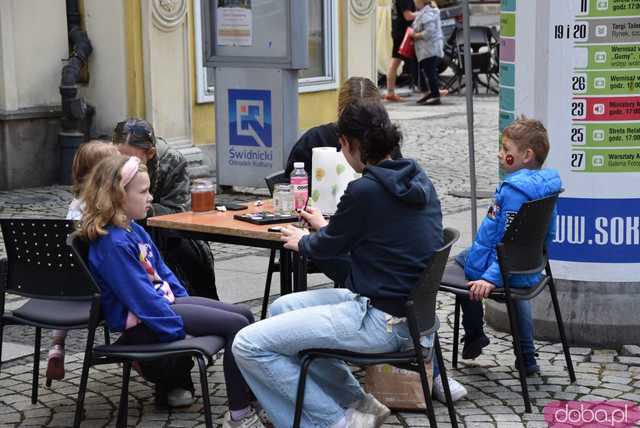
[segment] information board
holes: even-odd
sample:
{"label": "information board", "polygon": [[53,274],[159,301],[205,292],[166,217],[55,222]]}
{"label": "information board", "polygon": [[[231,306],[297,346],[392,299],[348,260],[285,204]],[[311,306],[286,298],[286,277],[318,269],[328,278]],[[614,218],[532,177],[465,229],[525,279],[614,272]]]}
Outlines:
{"label": "information board", "polygon": [[[549,131],[551,150],[545,166],[557,169],[561,175],[565,190],[558,202],[557,234],[549,249],[555,276],[562,279],[602,282],[638,282],[640,277],[640,134],[640,0],[590,0],[536,1],[534,15],[521,11],[532,3],[524,0],[502,0],[500,130],[520,114],[524,113],[542,120]],[[525,25],[543,16],[545,22]],[[524,67],[528,73],[519,72]]]}

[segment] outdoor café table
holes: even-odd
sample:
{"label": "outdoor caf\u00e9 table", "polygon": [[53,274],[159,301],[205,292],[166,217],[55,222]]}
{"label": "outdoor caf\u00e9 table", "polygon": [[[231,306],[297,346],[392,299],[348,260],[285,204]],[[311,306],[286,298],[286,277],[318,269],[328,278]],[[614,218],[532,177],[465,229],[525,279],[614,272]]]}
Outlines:
{"label": "outdoor caf\u00e9 table", "polygon": [[307,287],[306,274],[306,261],[295,252],[285,249],[280,238],[280,233],[267,231],[269,227],[281,226],[285,224],[258,225],[234,219],[234,215],[262,211],[268,211],[272,210],[271,201],[267,201],[261,207],[251,203],[248,209],[240,211],[212,211],[201,213],[185,212],[152,217],[147,220],[147,225],[153,228],[168,229],[172,230],[173,234],[186,238],[256,247],[261,248],[276,249],[280,251],[280,290],[282,295],[295,291],[305,291]]}

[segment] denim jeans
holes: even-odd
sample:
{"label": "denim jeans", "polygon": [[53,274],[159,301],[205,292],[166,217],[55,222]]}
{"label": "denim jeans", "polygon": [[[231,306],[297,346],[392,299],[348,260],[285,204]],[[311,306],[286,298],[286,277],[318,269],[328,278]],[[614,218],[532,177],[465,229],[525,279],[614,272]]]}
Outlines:
{"label": "denim jeans", "polygon": [[[277,428],[289,428],[293,421],[297,387],[300,371],[299,351],[312,348],[329,348],[374,353],[390,352],[408,348],[411,342],[406,321],[395,324],[388,323],[386,314],[370,306],[368,298],[355,294],[347,289],[321,289],[286,295],[279,298],[270,306],[270,318],[245,327],[237,334],[232,348],[237,363],[245,379]],[[364,397],[364,392],[346,364],[336,359],[318,359],[311,364],[307,380],[301,427],[323,428],[332,426],[343,417],[346,409]]]}

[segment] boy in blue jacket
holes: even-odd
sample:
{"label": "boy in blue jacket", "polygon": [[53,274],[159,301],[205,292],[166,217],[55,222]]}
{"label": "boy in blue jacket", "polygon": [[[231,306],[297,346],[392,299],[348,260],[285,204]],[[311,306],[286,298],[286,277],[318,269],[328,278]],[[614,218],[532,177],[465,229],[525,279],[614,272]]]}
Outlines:
{"label": "boy in blue jacket", "polygon": [[[501,168],[506,174],[504,179],[498,186],[493,203],[481,225],[472,246],[456,257],[456,262],[463,267],[470,291],[469,298],[462,298],[463,322],[465,334],[462,358],[473,359],[480,355],[482,349],[490,343],[483,330],[483,312],[482,299],[487,297],[494,289],[502,287],[502,279],[497,259],[497,245],[502,239],[505,231],[523,203],[548,196],[560,192],[562,184],[558,172],[552,169],[541,169],[549,150],[548,133],[540,121],[522,117],[503,130],[502,144],[498,156]],[[539,372],[539,367],[536,362],[533,340],[533,325],[530,301],[516,300],[520,344],[527,374],[531,375]],[[531,287],[539,282],[541,274],[511,275],[510,286],[516,288]],[[549,243],[555,234],[555,221],[551,221],[547,237]]]}

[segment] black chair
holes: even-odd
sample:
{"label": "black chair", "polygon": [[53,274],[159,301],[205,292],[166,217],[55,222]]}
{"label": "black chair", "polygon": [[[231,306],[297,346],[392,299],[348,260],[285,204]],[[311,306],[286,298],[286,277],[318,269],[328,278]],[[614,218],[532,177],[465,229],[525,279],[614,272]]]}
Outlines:
{"label": "black chair", "polygon": [[[69,220],[19,219],[1,219],[0,224],[8,258],[2,263],[4,273],[0,279],[0,355],[1,357],[4,325],[22,325],[35,327],[35,338],[33,364],[31,402],[35,404],[38,398],[39,367],[42,329],[72,330],[77,329],[90,329],[90,316],[99,304],[99,292],[85,278],[66,243],[66,238],[74,229],[74,222]],[[7,293],[29,298],[23,305],[13,311],[5,312],[5,298]],[[109,342],[109,333],[105,327],[105,342]],[[52,382],[47,379],[47,387]]]}
{"label": "black chair", "polygon": [[[148,361],[167,357],[190,356],[195,357],[198,363],[206,427],[213,427],[210,405],[208,384],[206,368],[208,363],[212,363],[212,356],[224,348],[224,339],[217,336],[206,336],[189,338],[168,343],[162,343],[147,345],[127,345],[113,344],[93,347],[93,340],[96,327],[101,318],[99,312],[92,312],[89,328],[89,335],[86,347],[75,414],[74,427],[80,427],[90,366],[97,365],[119,363],[123,363],[122,387],[119,405],[118,417],[116,427],[123,428],[127,426],[128,404],[128,388],[132,361]],[[87,265],[89,244],[78,235],[74,233],[67,238],[76,260],[81,267],[86,280],[99,290],[97,283]]]}
{"label": "black chair", "polygon": [[[498,260],[504,287],[495,290],[489,295],[490,299],[507,305],[510,328],[526,413],[532,413],[527,386],[526,375],[520,344],[514,300],[532,300],[548,286],[551,296],[560,337],[571,382],[575,382],[576,379],[558,301],[556,290],[546,252],[546,237],[558,194],[527,202],[523,204],[507,229],[502,240],[497,247]],[[460,316],[461,306],[460,299],[468,294],[467,280],[464,276],[464,271],[455,262],[446,267],[439,290],[456,294],[454,321],[454,328],[452,366],[457,368]],[[530,288],[511,288],[508,278],[513,274],[529,274],[544,271],[546,274],[539,283]]]}
{"label": "black chair", "polygon": [[[406,351],[387,353],[370,354],[331,349],[309,349],[300,352],[301,368],[297,393],[294,424],[294,428],[299,428],[304,399],[306,377],[311,363],[317,358],[331,358],[340,359],[351,364],[359,365],[390,364],[408,370],[417,371],[420,375],[427,413],[431,428],[437,426],[431,395],[424,363],[432,360],[434,351],[440,369],[450,420],[453,427],[457,427],[457,422],[449,387],[443,358],[437,333],[439,323],[436,313],[436,297],[444,269],[452,246],[459,239],[459,231],[447,227],[444,231],[444,246],[437,250],[428,266],[422,273],[418,285],[412,292],[410,298],[406,304],[406,314],[414,348]],[[434,333],[434,348],[423,348],[420,338]]]}
{"label": "black chair", "polygon": [[[473,90],[477,95],[479,86],[485,87],[487,92],[498,93],[499,79],[499,59],[498,55],[499,43],[497,32],[488,27],[480,26],[471,26],[470,31],[471,63],[472,71]],[[444,87],[452,93],[460,91],[466,85],[464,80],[465,70],[464,55],[465,51],[464,34],[462,29],[456,29],[450,37],[445,46],[445,57],[454,75],[444,82]],[[486,82],[482,81],[478,76],[485,74]]]}

